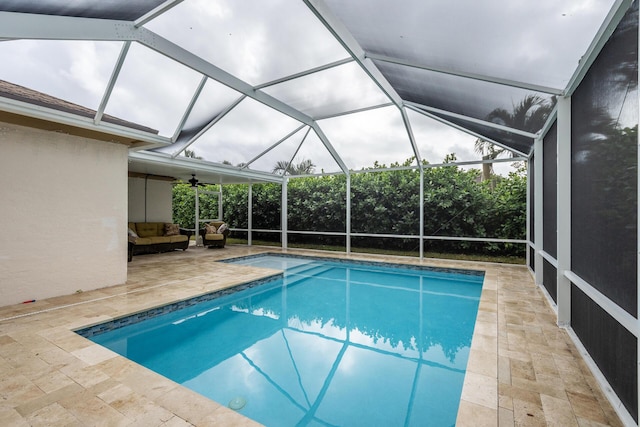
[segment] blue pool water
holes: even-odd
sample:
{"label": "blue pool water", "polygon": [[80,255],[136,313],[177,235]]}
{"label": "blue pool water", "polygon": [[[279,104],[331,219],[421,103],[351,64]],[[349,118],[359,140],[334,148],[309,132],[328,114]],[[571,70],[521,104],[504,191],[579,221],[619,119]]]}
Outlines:
{"label": "blue pool water", "polygon": [[92,340],[189,388],[268,426],[451,426],[455,423],[483,279],[482,274],[463,274],[277,256],[240,259],[239,263],[286,270],[284,275],[255,287],[92,336]]}

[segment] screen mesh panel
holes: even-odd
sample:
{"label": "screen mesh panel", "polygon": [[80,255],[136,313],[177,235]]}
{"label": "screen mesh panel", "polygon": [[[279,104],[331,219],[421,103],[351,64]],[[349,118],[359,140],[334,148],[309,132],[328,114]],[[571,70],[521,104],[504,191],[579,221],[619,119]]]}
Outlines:
{"label": "screen mesh panel", "polygon": [[555,303],[557,301],[557,271],[555,267],[545,259],[543,261],[543,284],[545,288]]}
{"label": "screen mesh panel", "polygon": [[637,422],[638,419],[637,370],[636,360],[637,356],[637,338],[627,330],[597,305],[576,286],[572,284],[571,301],[572,308],[571,325],[574,331],[610,384],[624,405]]}
{"label": "screen mesh panel", "polygon": [[554,124],[544,138],[543,155],[543,250],[555,258],[557,257],[557,124]]}
{"label": "screen mesh panel", "polygon": [[535,270],[535,250],[533,247],[529,246],[529,266],[534,272]]}
{"label": "screen mesh panel", "polygon": [[[380,61],[374,61],[375,64],[401,97],[405,100],[478,119],[490,121],[513,128],[536,133],[543,127],[546,119],[543,114],[522,114],[528,110],[533,111],[541,106],[550,112],[553,108],[554,101],[551,96],[529,90],[501,85],[495,83],[458,77],[417,68],[407,67]],[[531,104],[532,99],[537,103]]]}
{"label": "screen mesh panel", "polygon": [[529,153],[533,145],[533,139],[528,137],[504,131],[466,120],[452,117],[447,115],[435,113],[429,113],[451,123],[455,124],[500,143],[507,147],[518,151],[523,154]]}
{"label": "screen mesh panel", "polygon": [[638,35],[638,7],[635,1],[607,43],[572,98],[572,270],[582,278],[635,317],[637,310],[637,159],[638,99],[637,87]]}
{"label": "screen mesh panel", "polygon": [[79,0],[73,1],[45,0],[39,0],[36,2],[27,2],[23,0],[5,0],[0,3],[0,11],[5,11],[64,16],[69,16],[133,21],[162,4],[165,0],[138,0],[134,1],[126,0]]}
{"label": "screen mesh panel", "polygon": [[[365,51],[403,60],[416,64],[429,65],[455,71],[466,71],[564,88],[574,69],[613,3],[601,0],[560,2],[551,0],[535,2],[461,2],[426,0],[414,0],[373,2],[366,0],[325,0],[324,2],[345,25]],[[482,28],[475,32],[470,28]]]}

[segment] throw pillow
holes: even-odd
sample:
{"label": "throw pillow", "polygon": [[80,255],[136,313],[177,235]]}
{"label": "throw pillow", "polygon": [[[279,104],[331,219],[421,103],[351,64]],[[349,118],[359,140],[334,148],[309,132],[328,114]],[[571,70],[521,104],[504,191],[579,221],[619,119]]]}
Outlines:
{"label": "throw pillow", "polygon": [[210,224],[205,224],[206,235],[207,234],[215,234],[217,230],[215,226]]}
{"label": "throw pillow", "polygon": [[139,237],[137,233],[130,228],[128,228],[128,236],[130,237],[137,238]]}
{"label": "throw pillow", "polygon": [[178,235],[180,234],[179,225],[177,224],[171,224],[167,223],[166,225],[165,223],[165,235],[168,236]]}
{"label": "throw pillow", "polygon": [[224,232],[224,231],[228,230],[228,227],[226,223],[222,223],[224,224],[221,224],[217,231],[218,234],[223,234]]}

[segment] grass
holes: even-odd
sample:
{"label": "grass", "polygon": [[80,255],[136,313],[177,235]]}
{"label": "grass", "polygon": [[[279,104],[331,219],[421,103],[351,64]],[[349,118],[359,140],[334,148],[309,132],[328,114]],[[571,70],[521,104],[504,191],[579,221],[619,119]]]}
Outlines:
{"label": "grass", "polygon": [[[525,257],[509,256],[497,256],[473,254],[445,253],[441,252],[424,252],[424,258],[435,258],[444,259],[489,262],[525,265]],[[360,248],[352,246],[351,251],[354,253],[364,253],[385,255],[398,256],[407,256],[418,257],[419,253],[415,251],[389,250],[374,248]],[[288,247],[293,248],[345,252],[345,247],[341,246],[314,244],[289,243]],[[253,239],[252,245],[281,247],[280,242],[257,240]],[[227,238],[227,244],[247,244],[247,239]]]}

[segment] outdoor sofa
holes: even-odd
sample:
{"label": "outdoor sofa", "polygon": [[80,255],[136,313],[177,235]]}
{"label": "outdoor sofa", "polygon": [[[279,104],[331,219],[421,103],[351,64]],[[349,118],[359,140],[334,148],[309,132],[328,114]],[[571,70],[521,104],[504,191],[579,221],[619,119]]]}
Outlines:
{"label": "outdoor sofa", "polygon": [[128,222],[129,260],[130,262],[133,255],[166,252],[178,249],[186,250],[189,246],[190,237],[194,234],[194,230],[188,230],[180,227],[176,224],[161,222]]}

